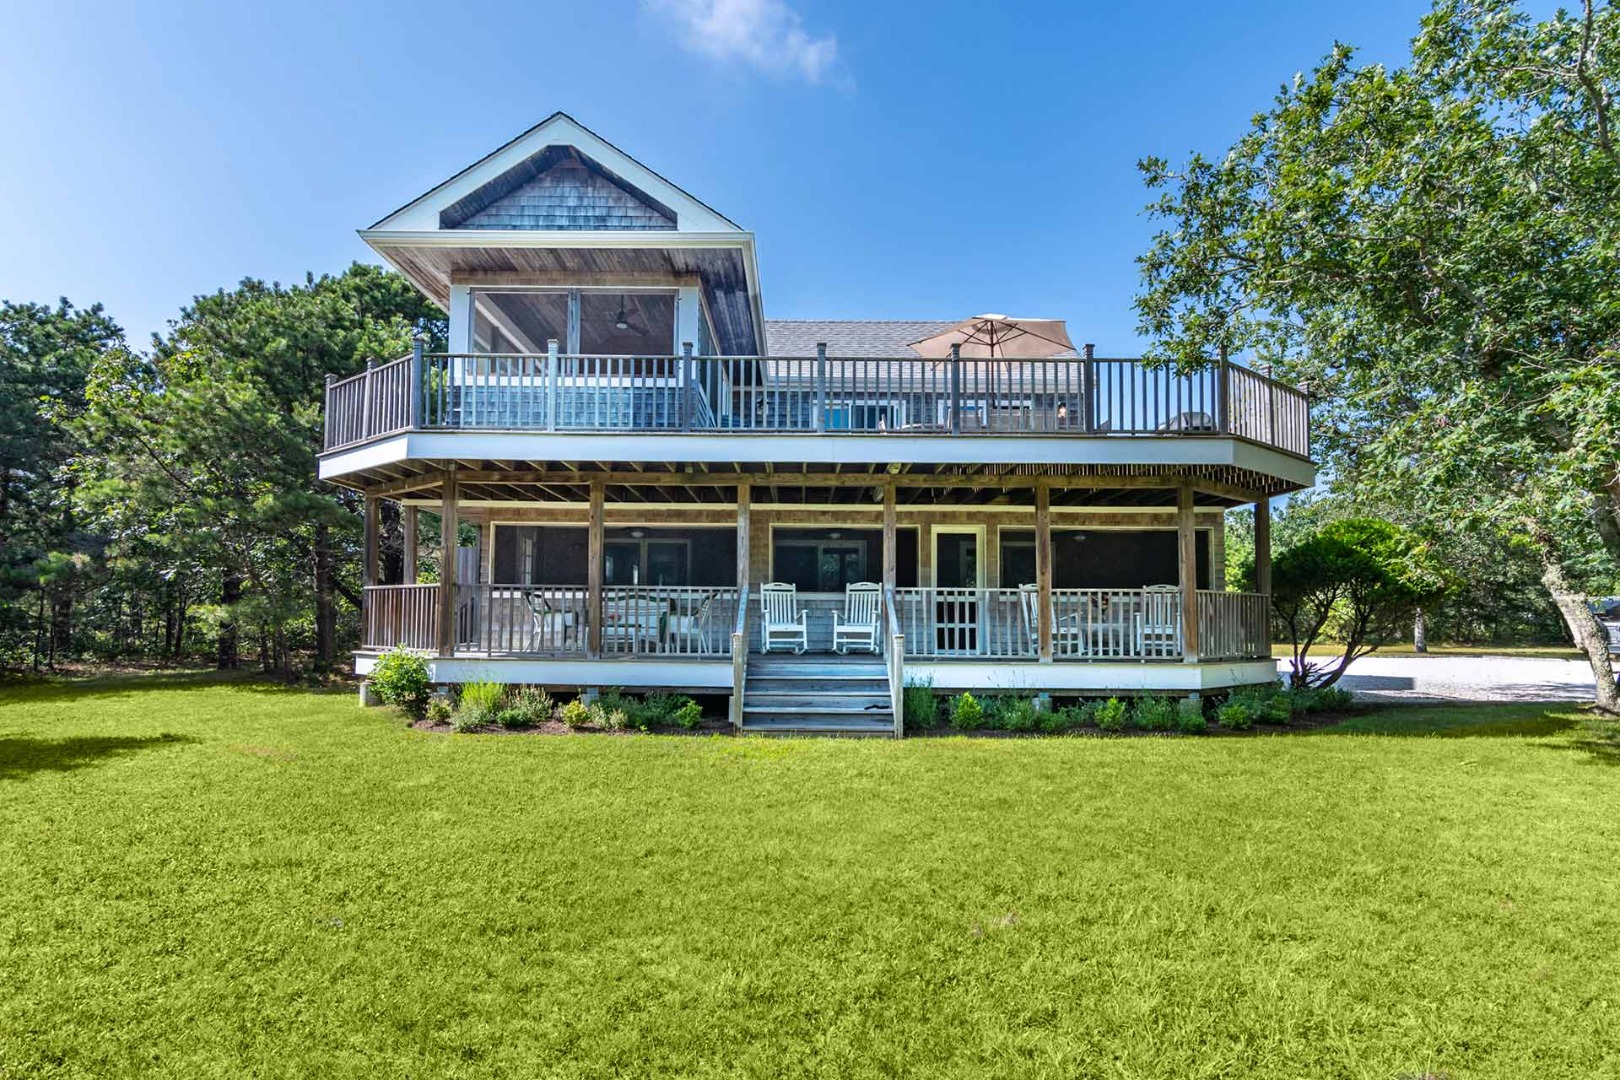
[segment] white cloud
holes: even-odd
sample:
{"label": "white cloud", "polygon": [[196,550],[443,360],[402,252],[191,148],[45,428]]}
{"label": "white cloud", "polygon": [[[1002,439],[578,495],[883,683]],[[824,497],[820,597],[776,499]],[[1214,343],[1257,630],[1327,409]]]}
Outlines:
{"label": "white cloud", "polygon": [[801,17],[782,0],[642,0],[646,9],[674,23],[686,48],[717,61],[740,61],[769,74],[800,77],[811,83],[821,83],[833,75],[837,59],[837,40],[833,34],[813,36],[803,28]]}

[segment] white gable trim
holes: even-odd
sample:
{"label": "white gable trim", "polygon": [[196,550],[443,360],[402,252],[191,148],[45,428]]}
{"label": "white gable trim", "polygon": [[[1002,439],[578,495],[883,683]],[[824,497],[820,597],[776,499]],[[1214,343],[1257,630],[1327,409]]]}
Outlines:
{"label": "white gable trim", "polygon": [[570,145],[676,212],[678,233],[741,233],[739,226],[578,123],[560,111],[471,166],[376,223],[364,233],[439,231],[439,213],[550,145]]}

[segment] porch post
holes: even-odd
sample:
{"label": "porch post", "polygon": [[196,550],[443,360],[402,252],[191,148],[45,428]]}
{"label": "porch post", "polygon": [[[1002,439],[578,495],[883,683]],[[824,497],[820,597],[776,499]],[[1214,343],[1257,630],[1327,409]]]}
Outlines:
{"label": "porch post", "polygon": [[1195,513],[1194,508],[1194,490],[1191,480],[1182,480],[1177,489],[1177,523],[1179,558],[1179,577],[1182,613],[1183,650],[1185,662],[1194,663],[1199,660],[1199,616],[1197,598]]}
{"label": "porch post", "polygon": [[1095,345],[1088,343],[1083,345],[1083,399],[1082,420],[1084,433],[1091,434],[1097,430],[1097,403],[1098,383],[1095,365]]}
{"label": "porch post", "polygon": [[934,582],[932,523],[927,515],[923,515],[918,527],[918,585],[923,588],[933,588]]}
{"label": "porch post", "polygon": [[815,431],[823,433],[826,429],[827,397],[827,345],[819,342],[816,346],[816,367],[814,380],[815,394]]}
{"label": "porch post", "polygon": [[602,637],[605,483],[599,479],[593,479],[590,484],[590,503],[588,529],[588,577],[587,622],[588,630],[587,653],[590,658],[600,658],[602,650]]}
{"label": "porch post", "polygon": [[440,517],[440,572],[438,614],[438,651],[441,656],[450,656],[454,654],[458,639],[457,616],[457,540],[459,528],[459,484],[454,463],[447,467],[443,481]]}
{"label": "porch post", "polygon": [[892,483],[886,483],[883,488],[883,584],[886,592],[895,588],[897,576],[897,523],[896,486]]}
{"label": "porch post", "polygon": [[961,399],[961,361],[959,344],[952,344],[950,351],[949,390],[949,403],[950,413],[948,430],[952,434],[959,434],[961,429],[960,421]]}
{"label": "porch post", "polygon": [[1050,486],[1043,482],[1036,485],[1035,545],[1037,599],[1038,657],[1041,662],[1050,663],[1053,657],[1052,553],[1050,523]]}
{"label": "porch post", "polygon": [[377,495],[368,494],[364,496],[362,585],[372,586],[379,584],[379,526],[380,500]]}
{"label": "porch post", "polygon": [[416,506],[403,506],[401,512],[401,523],[403,535],[403,583],[416,585],[418,577],[418,510]]}
{"label": "porch post", "polygon": [[[738,483],[736,490],[737,513],[736,524],[736,577],[739,594],[738,603],[744,615],[740,627],[734,620],[730,639],[733,683],[730,704],[730,719],[734,729],[740,732],[743,722],[743,698],[745,689],[747,653],[746,611],[751,580],[751,486],[747,481]],[[736,608],[730,613],[735,620]]]}
{"label": "porch post", "polygon": [[1270,497],[1259,500],[1255,503],[1254,521],[1255,577],[1255,588],[1258,593],[1269,595],[1271,591],[1271,514]]}

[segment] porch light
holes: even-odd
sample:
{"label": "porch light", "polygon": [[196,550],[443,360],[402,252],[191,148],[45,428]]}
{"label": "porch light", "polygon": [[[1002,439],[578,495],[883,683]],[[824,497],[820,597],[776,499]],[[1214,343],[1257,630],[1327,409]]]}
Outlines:
{"label": "porch light", "polygon": [[630,530],[630,536],[635,539],[642,539],[645,535],[645,530],[638,528]]}

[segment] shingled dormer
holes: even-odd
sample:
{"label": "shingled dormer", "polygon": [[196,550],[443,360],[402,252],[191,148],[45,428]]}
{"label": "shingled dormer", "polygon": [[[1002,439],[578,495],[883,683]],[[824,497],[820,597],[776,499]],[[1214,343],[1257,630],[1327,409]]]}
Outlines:
{"label": "shingled dormer", "polygon": [[677,212],[572,146],[550,145],[499,175],[440,212],[440,229],[620,230],[676,230]]}

